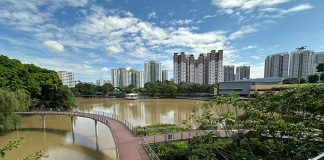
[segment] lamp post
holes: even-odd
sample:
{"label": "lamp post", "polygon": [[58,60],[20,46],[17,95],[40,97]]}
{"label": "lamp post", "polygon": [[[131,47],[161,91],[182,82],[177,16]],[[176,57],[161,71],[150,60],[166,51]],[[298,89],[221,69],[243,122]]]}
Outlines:
{"label": "lamp post", "polygon": [[299,56],[298,71],[298,79],[297,81],[298,85],[298,89],[300,85],[301,72],[302,66],[302,57],[300,57],[301,55],[301,51],[305,50],[307,46],[304,46],[296,48],[297,52],[298,50]]}

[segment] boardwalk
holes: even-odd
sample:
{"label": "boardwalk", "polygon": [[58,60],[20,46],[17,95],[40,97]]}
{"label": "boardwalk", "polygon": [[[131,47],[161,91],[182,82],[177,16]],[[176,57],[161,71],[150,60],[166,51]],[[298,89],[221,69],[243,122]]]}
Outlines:
{"label": "boardwalk", "polygon": [[[63,112],[53,111],[39,111],[35,112],[18,112],[18,114],[25,115],[40,115],[43,117],[47,115],[67,115],[72,117],[75,116],[89,118],[95,120],[96,125],[98,121],[108,126],[112,134],[115,141],[117,155],[117,159],[122,160],[148,160],[149,158],[148,154],[145,150],[143,146],[143,142],[142,138],[135,136],[132,131],[134,127],[130,123],[119,116],[103,112],[93,111],[88,112],[78,111]],[[45,127],[45,121],[42,126]],[[73,123],[72,126],[73,129]]]}
{"label": "boardwalk", "polygon": [[[175,133],[171,133],[155,135],[147,136],[145,139],[148,144],[152,144],[169,142],[174,141],[189,140],[195,137],[200,136],[206,135],[209,131],[210,132],[212,131],[194,130],[189,130],[191,131],[187,131]],[[235,130],[228,132],[224,130],[218,130],[215,132],[213,132],[215,136],[220,137],[224,138],[229,137],[237,133],[237,130]]]}

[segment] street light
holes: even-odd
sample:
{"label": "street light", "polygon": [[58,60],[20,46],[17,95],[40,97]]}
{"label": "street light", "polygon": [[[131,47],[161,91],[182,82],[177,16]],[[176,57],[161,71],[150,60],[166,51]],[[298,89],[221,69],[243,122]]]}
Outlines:
{"label": "street light", "polygon": [[[299,54],[299,58],[298,71],[298,81],[297,79],[298,83],[297,81],[298,85],[298,89],[300,85],[301,70],[302,66],[301,67],[302,61],[302,56],[301,58]],[[300,55],[301,53],[301,51],[305,50],[307,46],[304,46],[300,47],[296,48],[296,49],[299,53]]]}

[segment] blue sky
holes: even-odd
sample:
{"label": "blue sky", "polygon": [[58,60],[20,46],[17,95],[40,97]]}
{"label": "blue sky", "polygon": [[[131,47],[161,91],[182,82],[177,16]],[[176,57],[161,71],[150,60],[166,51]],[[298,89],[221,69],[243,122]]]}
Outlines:
{"label": "blue sky", "polygon": [[110,68],[131,67],[143,71],[143,63],[153,59],[162,62],[163,68],[170,70],[169,74],[172,78],[172,59],[173,53],[183,51],[197,55],[201,53],[206,53],[213,49],[217,50],[224,49],[224,65],[251,65],[251,77],[263,77],[264,58],[269,54],[293,50],[297,47],[305,45],[310,49],[316,51],[324,51],[324,1],[320,0],[126,0],[46,0],[42,1],[36,0],[17,1],[7,0],[0,0],[0,53],[20,60],[25,63],[32,63],[49,69],[70,71],[75,73],[76,79],[84,81],[94,81],[101,78],[110,79]]}

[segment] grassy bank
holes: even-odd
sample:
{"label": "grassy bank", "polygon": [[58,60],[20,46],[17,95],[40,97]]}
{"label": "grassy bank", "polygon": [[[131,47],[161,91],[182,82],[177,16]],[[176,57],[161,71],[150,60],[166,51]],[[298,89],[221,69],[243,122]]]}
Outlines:
{"label": "grassy bank", "polygon": [[185,129],[174,124],[155,124],[153,125],[144,126],[140,126],[136,128],[135,129],[135,133],[140,136],[143,136],[144,134],[144,129],[145,127],[147,131],[147,135],[151,135],[167,133],[174,133],[184,131]]}

